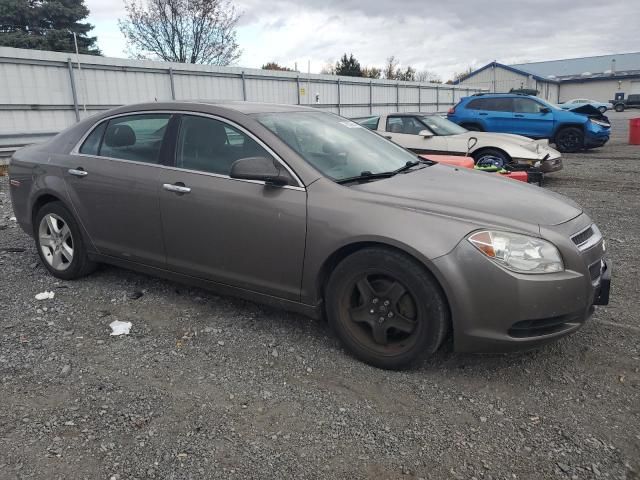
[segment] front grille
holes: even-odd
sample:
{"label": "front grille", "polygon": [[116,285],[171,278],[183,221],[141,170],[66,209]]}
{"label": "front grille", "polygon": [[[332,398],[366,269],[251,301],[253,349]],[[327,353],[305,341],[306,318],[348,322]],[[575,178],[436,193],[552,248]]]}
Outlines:
{"label": "front grille", "polygon": [[580,232],[571,237],[572,240],[575,245],[579,246],[585,243],[586,242],[594,235],[594,231],[593,226],[591,226],[581,232]]}

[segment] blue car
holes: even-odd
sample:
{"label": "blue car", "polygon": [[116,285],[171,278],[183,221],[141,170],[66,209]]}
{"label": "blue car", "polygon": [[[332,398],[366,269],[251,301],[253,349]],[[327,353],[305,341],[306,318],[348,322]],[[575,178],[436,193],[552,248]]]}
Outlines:
{"label": "blue car", "polygon": [[584,149],[599,147],[608,142],[610,135],[610,123],[596,110],[594,115],[582,114],[563,110],[537,97],[519,94],[477,94],[472,96],[462,98],[457,105],[448,111],[448,119],[469,130],[517,134],[536,139],[547,139],[556,145],[556,149],[563,153],[574,152]]}

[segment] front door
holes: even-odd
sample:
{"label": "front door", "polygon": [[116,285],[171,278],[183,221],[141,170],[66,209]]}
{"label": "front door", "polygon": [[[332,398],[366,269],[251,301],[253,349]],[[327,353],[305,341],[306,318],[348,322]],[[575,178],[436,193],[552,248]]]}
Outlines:
{"label": "front door", "polygon": [[419,154],[431,153],[440,154],[445,154],[449,153],[446,137],[433,135],[425,137],[418,134],[422,131],[431,131],[424,124],[414,117],[408,116],[395,116],[389,115],[385,122],[383,135],[400,145]]}
{"label": "front door", "polygon": [[554,117],[547,107],[529,98],[524,97],[522,98],[514,98],[514,129],[513,133],[530,137],[539,138],[550,138],[553,131],[554,121]]}
{"label": "front door", "polygon": [[291,186],[275,187],[263,183],[229,178],[231,165],[236,159],[259,156],[273,158],[269,152],[245,131],[220,119],[186,114],[181,118],[175,152],[175,168],[164,169],[156,181],[160,189],[160,202],[168,265],[172,270],[224,284],[299,301],[306,235],[306,190],[291,177]]}
{"label": "front door", "polygon": [[160,154],[170,114],[136,114],[116,117],[102,122],[90,133],[77,152],[64,156],[65,170],[64,175],[72,205],[79,219],[99,253],[159,267],[165,267],[165,255],[161,228],[157,178],[159,174]]}

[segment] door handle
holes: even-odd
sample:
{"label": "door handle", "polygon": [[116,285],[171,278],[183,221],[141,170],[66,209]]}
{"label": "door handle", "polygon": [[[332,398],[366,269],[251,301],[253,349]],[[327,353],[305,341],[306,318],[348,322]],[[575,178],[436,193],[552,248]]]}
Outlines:
{"label": "door handle", "polygon": [[520,118],[524,118],[524,115],[520,114],[515,114],[514,117]]}
{"label": "door handle", "polygon": [[479,115],[484,116],[489,115],[486,113],[481,113],[483,112],[479,113]]}
{"label": "door handle", "polygon": [[166,183],[162,185],[165,190],[176,193],[181,194],[191,193],[191,188],[184,186],[184,184],[166,184]]}
{"label": "door handle", "polygon": [[69,169],[68,172],[71,175],[79,177],[84,177],[88,175],[88,172],[86,171],[81,167],[80,167],[76,169]]}
{"label": "door handle", "polygon": [[392,136],[384,136],[384,138],[388,139],[392,139]]}

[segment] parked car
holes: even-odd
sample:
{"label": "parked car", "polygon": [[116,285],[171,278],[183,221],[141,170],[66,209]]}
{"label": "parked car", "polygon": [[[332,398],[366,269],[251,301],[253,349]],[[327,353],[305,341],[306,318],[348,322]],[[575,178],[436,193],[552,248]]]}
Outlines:
{"label": "parked car", "polygon": [[488,157],[498,157],[506,163],[511,162],[533,165],[539,162],[542,172],[552,172],[562,169],[561,153],[548,146],[548,140],[535,140],[516,135],[470,131],[437,114],[421,113],[391,113],[353,119],[359,124],[377,132],[402,146],[419,154],[444,154],[471,155],[476,162]]}
{"label": "parked car", "polygon": [[621,112],[628,108],[640,108],[640,94],[630,94],[626,99],[618,100],[612,100],[613,107],[617,112]]}
{"label": "parked car", "polygon": [[[47,142],[16,151],[9,166],[11,198],[18,224],[33,237],[43,265],[55,277],[69,281],[90,273],[101,261],[294,310],[315,317],[325,317],[347,349],[363,361],[384,368],[401,368],[436,350],[450,331],[457,351],[508,351],[535,347],[579,329],[597,305],[608,303],[610,272],[600,231],[578,205],[556,194],[518,182],[509,181],[484,173],[418,160],[414,154],[347,119],[306,107],[244,103],[155,102],[113,109],[85,119]],[[237,338],[237,348],[250,348]]]}
{"label": "parked car", "polygon": [[606,111],[613,108],[612,103],[600,102],[594,100],[586,99],[581,99],[572,99],[558,105],[561,109],[566,110],[572,110],[576,108],[581,107],[585,105],[590,105],[597,109],[599,112],[604,114]]}
{"label": "parked car", "polygon": [[550,104],[539,98],[521,94],[477,94],[472,96],[462,98],[459,103],[448,111],[448,119],[470,130],[518,134],[537,139],[544,138],[555,144],[557,149],[562,153],[603,146],[610,138],[610,123],[604,118],[594,118],[588,115],[563,110]]}

